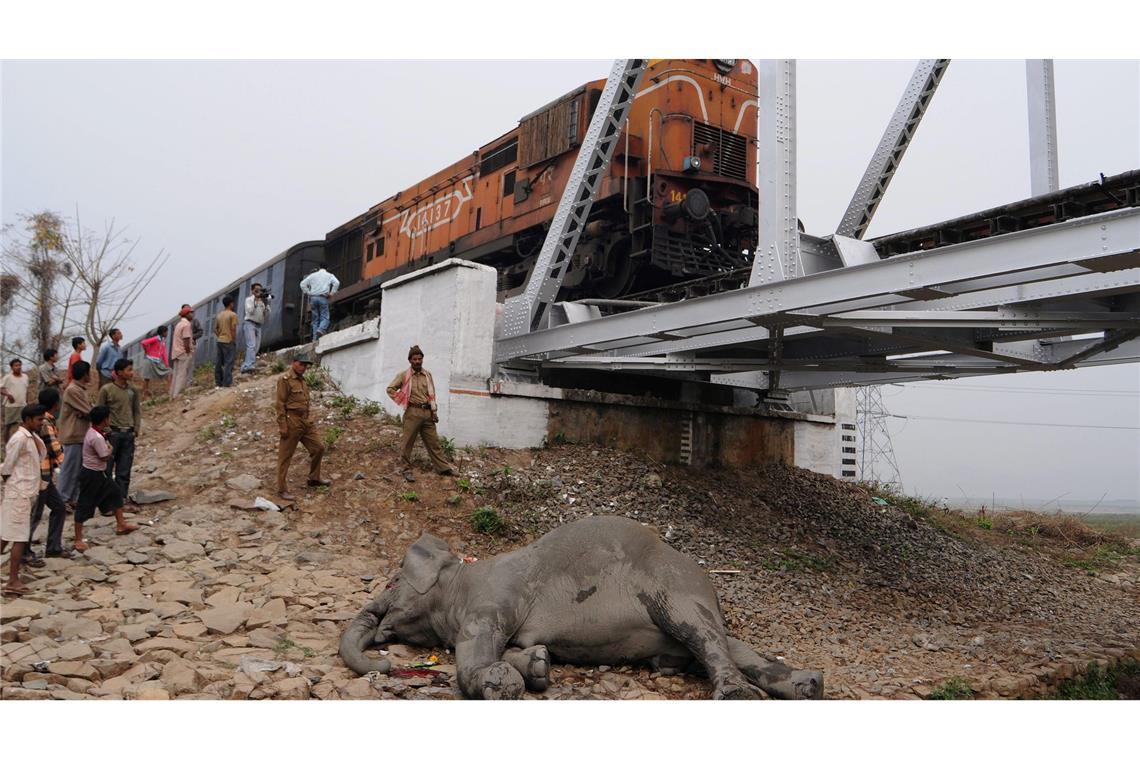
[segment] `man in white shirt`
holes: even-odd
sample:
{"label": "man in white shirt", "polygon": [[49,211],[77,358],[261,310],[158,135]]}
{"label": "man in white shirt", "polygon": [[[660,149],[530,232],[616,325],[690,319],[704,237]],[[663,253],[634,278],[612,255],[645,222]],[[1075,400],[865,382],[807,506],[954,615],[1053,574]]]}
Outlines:
{"label": "man in white shirt", "polygon": [[12,434],[21,423],[21,410],[28,402],[29,376],[22,371],[22,360],[13,358],[9,363],[11,371],[0,378],[0,394],[3,398],[4,404],[2,440],[0,440],[0,446],[5,445]]}
{"label": "man in white shirt", "polygon": [[300,284],[301,291],[310,297],[313,332],[313,342],[317,341],[319,337],[327,332],[329,325],[329,297],[337,292],[340,284],[338,279],[321,266],[302,280]]}
{"label": "man in white shirt", "polygon": [[243,328],[244,332],[245,356],[239,371],[244,374],[252,372],[261,341],[261,330],[270,313],[271,308],[269,299],[265,297],[263,286],[259,283],[254,283],[251,288],[251,295],[245,299]]}

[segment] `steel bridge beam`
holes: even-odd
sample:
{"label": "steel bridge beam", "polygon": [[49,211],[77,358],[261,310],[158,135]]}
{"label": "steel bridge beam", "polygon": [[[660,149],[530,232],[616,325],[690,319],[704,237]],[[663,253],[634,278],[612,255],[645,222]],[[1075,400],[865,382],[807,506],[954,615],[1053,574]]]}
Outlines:
{"label": "steel bridge beam", "polygon": [[503,314],[503,334],[510,336],[525,334],[540,327],[551,304],[555,302],[581,232],[584,227],[626,120],[647,63],[646,59],[628,59],[615,61],[572,169],[571,174],[536,262],[529,275],[523,293],[506,301]]}
{"label": "steel bridge beam", "polygon": [[907,86],[835,233],[848,238],[862,239],[910,143],[949,64],[948,59],[927,59],[919,62]]}
{"label": "steel bridge beam", "polygon": [[1031,195],[1036,196],[1057,191],[1059,187],[1058,150],[1053,60],[1026,60],[1026,66],[1030,163]]}
{"label": "steel bridge beam", "polygon": [[706,326],[740,326],[738,320],[762,321],[778,313],[829,307],[830,312],[848,310],[861,299],[881,298],[886,306],[949,295],[938,289],[952,283],[960,294],[986,287],[986,278],[1018,272],[1021,285],[1064,276],[1051,268],[1074,263],[1080,272],[1132,269],[1140,266],[1140,208],[1127,208],[1030,230],[943,247],[934,251],[907,254],[871,264],[827,272],[703,297],[692,301],[661,305],[605,318],[548,329],[538,333],[505,338],[498,341],[496,360],[500,362],[632,338],[665,334]]}
{"label": "steel bridge beam", "polygon": [[791,279],[804,273],[800,258],[800,239],[796,206],[796,65],[794,60],[764,60],[757,65],[759,95],[758,114],[758,152],[759,240],[748,285],[756,285]]}

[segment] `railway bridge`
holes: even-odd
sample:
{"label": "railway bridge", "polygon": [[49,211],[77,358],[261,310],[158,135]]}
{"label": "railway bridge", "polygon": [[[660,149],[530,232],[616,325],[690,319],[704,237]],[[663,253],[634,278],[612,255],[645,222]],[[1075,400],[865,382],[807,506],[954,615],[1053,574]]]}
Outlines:
{"label": "railway bridge", "polygon": [[[561,282],[647,62],[633,59],[615,62],[537,262],[521,293],[497,306],[493,270],[467,261],[447,261],[384,284],[381,319],[323,337],[318,348],[349,391],[388,402],[374,384],[406,364],[402,353],[432,324],[452,325],[438,341],[447,366],[433,372],[451,391],[441,407],[441,429],[458,442],[530,447],[559,436],[636,447],[668,462],[741,464],[783,460],[843,477],[853,475],[841,463],[853,440],[853,386],[1055,370],[1140,360],[1140,169],[1062,190],[1058,185],[1052,62],[1028,61],[1031,198],[909,231],[866,240],[865,235],[950,62],[926,59],[917,65],[836,231],[819,237],[800,229],[796,212],[795,62],[762,61],[759,70],[760,235],[751,267],[620,300],[559,301]],[[361,346],[376,339],[381,350],[361,353]],[[401,319],[382,319],[389,309]]]}

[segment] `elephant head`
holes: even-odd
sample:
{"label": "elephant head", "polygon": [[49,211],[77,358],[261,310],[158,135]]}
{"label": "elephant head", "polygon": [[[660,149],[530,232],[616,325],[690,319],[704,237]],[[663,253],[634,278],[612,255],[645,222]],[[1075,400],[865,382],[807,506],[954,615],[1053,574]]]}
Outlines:
{"label": "elephant head", "polygon": [[445,587],[461,563],[443,540],[429,534],[425,534],[408,549],[398,571],[388,583],[383,593],[362,609],[341,637],[339,653],[345,663],[358,674],[373,672],[388,673],[391,664],[385,659],[374,659],[363,654],[370,646],[394,640],[425,647],[439,646],[444,643],[433,621],[441,621],[444,610],[442,603]]}

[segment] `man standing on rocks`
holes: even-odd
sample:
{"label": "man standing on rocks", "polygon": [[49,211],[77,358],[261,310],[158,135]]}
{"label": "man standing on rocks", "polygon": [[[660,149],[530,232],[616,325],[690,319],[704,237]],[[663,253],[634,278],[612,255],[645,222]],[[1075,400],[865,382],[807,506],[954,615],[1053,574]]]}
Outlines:
{"label": "man standing on rocks", "polygon": [[113,382],[114,364],[125,356],[120,344],[122,337],[121,330],[114,328],[109,332],[111,342],[103,345],[100,349],[95,363],[99,373],[99,388]]}
{"label": "man standing on rocks", "polygon": [[[41,477],[45,484],[32,512],[27,553],[29,567],[42,566],[43,562],[32,554],[32,544],[35,532],[41,520],[45,506],[50,510],[44,556],[70,558],[71,554],[63,549],[62,536],[67,513],[66,506],[54,482],[64,460],[63,448],[60,442],[55,416],[60,406],[60,393],[55,387],[49,387],[39,391],[38,402],[45,411],[39,434],[48,452],[41,466]],[[39,564],[33,564],[34,558]]]}
{"label": "man standing on rocks", "polygon": [[111,410],[110,427],[107,439],[113,450],[113,455],[107,466],[107,477],[113,476],[123,498],[129,499],[129,490],[136,438],[141,434],[141,405],[138,392],[132,387],[133,363],[131,359],[119,359],[113,367],[113,382],[99,390],[98,405],[107,407]]}
{"label": "man standing on rocks", "polygon": [[27,403],[29,376],[22,371],[22,362],[19,358],[9,361],[10,371],[0,379],[0,394],[4,398],[3,434],[0,445],[5,445],[14,432],[21,424],[21,411]]}
{"label": "man standing on rocks", "polygon": [[260,283],[254,283],[251,288],[251,295],[246,299],[244,309],[244,331],[245,355],[240,370],[241,374],[252,373],[260,346],[262,327],[269,315],[271,307]]}
{"label": "man standing on rocks", "polygon": [[236,356],[236,341],[238,321],[234,306],[235,300],[233,296],[228,295],[223,298],[223,310],[214,320],[214,331],[216,342],[215,382],[217,387],[230,387],[233,383],[233,369]]}
{"label": "man standing on rocks", "polygon": [[405,466],[403,474],[406,481],[414,482],[415,478],[412,469],[411,454],[417,434],[421,437],[434,468],[440,475],[453,475],[454,471],[446,458],[439,441],[436,426],[438,422],[438,409],[434,384],[431,374],[423,367],[424,353],[417,344],[409,350],[408,358],[410,365],[408,369],[397,374],[387,388],[388,396],[405,409],[402,427],[401,456]]}
{"label": "man standing on rocks", "polygon": [[63,390],[59,430],[59,440],[63,446],[64,460],[59,479],[59,492],[65,503],[73,508],[77,504],[83,444],[89,425],[89,416],[92,406],[88,385],[90,381],[90,365],[84,361],[78,361],[71,368],[75,380]]}
{"label": "man standing on rocks", "polygon": [[82,463],[78,504],[74,516],[75,535],[74,546],[76,551],[85,552],[89,547],[84,538],[84,524],[94,516],[96,509],[105,516],[113,515],[116,520],[116,535],[125,535],[138,529],[137,525],[126,522],[123,507],[123,497],[109,473],[113,453],[110,445],[104,437],[104,432],[109,424],[111,412],[106,406],[95,406],[90,413],[90,425],[85,436],[82,453]]}
{"label": "man standing on rocks", "polygon": [[172,351],[173,377],[170,395],[172,399],[176,397],[190,385],[192,378],[195,343],[192,320],[193,310],[188,305],[184,305],[179,313],[180,318],[174,330]]}
{"label": "man standing on rocks", "polygon": [[39,378],[41,389],[54,388],[62,392],[63,379],[60,375],[56,365],[58,358],[58,350],[53,348],[43,351],[43,357],[44,361],[39,366]]}
{"label": "man standing on rocks", "polygon": [[302,353],[294,357],[291,367],[278,378],[276,389],[276,414],[280,436],[278,451],[277,494],[280,499],[293,502],[296,498],[287,491],[287,476],[290,463],[299,442],[304,446],[310,457],[310,468],[307,485],[311,487],[330,485],[330,481],[320,479],[320,469],[324,448],[317,435],[316,428],[310,416],[310,391],[303,378],[306,371],[314,362],[310,355]]}
{"label": "man standing on rocks", "polygon": [[26,405],[21,410],[21,424],[13,433],[6,446],[5,457],[0,473],[4,483],[2,500],[0,500],[0,552],[11,542],[12,550],[9,559],[9,579],[2,592],[7,595],[22,595],[30,589],[18,577],[30,530],[32,510],[43,485],[41,477],[41,463],[47,452],[43,443],[35,432],[41,428],[44,410],[38,405]]}
{"label": "man standing on rocks", "polygon": [[74,365],[78,362],[83,360],[82,353],[86,348],[86,341],[84,337],[74,337],[72,340],[73,351],[68,360],[68,367],[65,379],[65,387],[73,382],[74,378],[73,371]]}

